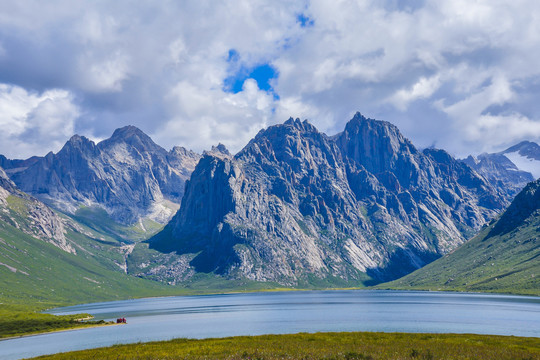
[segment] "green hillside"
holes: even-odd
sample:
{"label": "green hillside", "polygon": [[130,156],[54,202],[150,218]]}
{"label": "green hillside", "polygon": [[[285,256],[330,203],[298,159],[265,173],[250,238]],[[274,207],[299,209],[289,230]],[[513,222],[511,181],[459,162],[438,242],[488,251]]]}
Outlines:
{"label": "green hillside", "polygon": [[128,276],[119,271],[115,271],[100,264],[98,258],[93,258],[92,254],[80,250],[81,255],[70,254],[50,244],[32,237],[12,227],[1,223],[0,231],[0,302],[5,305],[24,308],[30,306],[40,308],[46,308],[57,305],[81,303],[93,301],[111,300],[131,297],[166,294],[172,293],[171,289],[159,283]]}
{"label": "green hillside", "polygon": [[540,295],[540,180],[528,185],[515,199],[506,211],[495,221],[485,228],[475,237],[444,257],[406,276],[395,281],[379,285],[378,288],[395,289],[476,291],[514,293],[519,294]]}
{"label": "green hillside", "polygon": [[[244,290],[257,290],[274,287],[275,284],[246,281],[228,281],[215,276],[201,274],[177,286],[167,285],[167,279],[158,278],[154,281],[138,277],[137,271],[132,275],[128,268],[137,269],[136,265],[151,261],[157,261],[158,265],[176,260],[167,258],[161,259],[159,253],[148,249],[147,244],[133,243],[127,238],[132,238],[134,242],[142,240],[142,234],[135,229],[112,223],[100,212],[83,211],[72,217],[59,214],[65,230],[66,246],[70,249],[74,249],[74,253],[63,250],[54,242],[32,236],[37,225],[27,216],[28,210],[35,203],[34,199],[12,196],[0,208],[0,338],[88,325],[75,320],[86,316],[53,316],[39,312],[53,307],[84,303],[154,296],[198,294]],[[130,255],[136,246],[135,257]],[[57,216],[50,212],[50,218]]]}

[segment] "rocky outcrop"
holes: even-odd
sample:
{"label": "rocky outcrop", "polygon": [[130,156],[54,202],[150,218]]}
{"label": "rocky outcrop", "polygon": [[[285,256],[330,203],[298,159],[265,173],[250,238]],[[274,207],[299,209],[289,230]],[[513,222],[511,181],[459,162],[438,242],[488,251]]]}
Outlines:
{"label": "rocky outcrop", "polygon": [[514,199],[510,205],[498,220],[489,233],[488,236],[495,236],[508,233],[522,226],[526,220],[533,216],[537,218],[540,214],[540,179],[528,184]]}
{"label": "rocky outcrop", "polygon": [[507,157],[501,153],[497,153],[489,154],[485,153],[475,157],[470,156],[462,161],[488,180],[499,192],[507,201],[511,201],[516,194],[529,182],[534,180],[533,175],[529,172],[520,169]]}
{"label": "rocky outcrop", "polygon": [[503,151],[496,153],[486,153],[476,156],[470,156],[462,161],[486,178],[505,198],[509,202],[530,182],[540,177],[540,145],[529,141],[523,141]]}
{"label": "rocky outcrop", "polygon": [[69,243],[66,238],[64,225],[61,219],[48,207],[36,199],[18,190],[15,184],[9,179],[4,170],[0,168],[0,223],[12,225],[27,234],[48,242],[58,247],[67,252],[75,253],[74,249]]}
{"label": "rocky outcrop", "polygon": [[26,167],[18,167],[19,171],[12,171],[10,176],[20,189],[63,211],[73,213],[81,206],[96,206],[104,208],[115,220],[125,224],[135,223],[141,218],[146,217],[165,224],[177,209],[183,195],[184,183],[189,177],[201,155],[177,146],[169,152],[154,143],[149,137],[136,127],[126,126],[115,131],[111,137],[97,144],[83,136],[74,135],[57,154],[50,153]]}
{"label": "rocky outcrop", "polygon": [[262,131],[241,151],[233,157],[225,154],[206,154],[199,163],[187,185],[181,208],[164,230],[151,240],[151,246],[162,251],[175,251],[181,254],[197,254],[190,264],[196,271],[213,272],[228,277],[277,282],[288,286],[316,282],[320,279],[353,283],[396,278],[422,266],[453,249],[504,207],[505,203],[485,179],[442,150],[418,151],[392,124],[365,118],[357,113],[342,133],[329,138],[308,122],[292,119]]}
{"label": "rocky outcrop", "polygon": [[380,288],[415,290],[478,291],[512,293],[524,295],[540,295],[540,282],[538,276],[540,269],[540,238],[537,233],[540,226],[540,179],[528,184],[514,199],[507,209],[500,217],[494,219],[475,236],[447,255],[408,275],[393,282],[381,285]]}

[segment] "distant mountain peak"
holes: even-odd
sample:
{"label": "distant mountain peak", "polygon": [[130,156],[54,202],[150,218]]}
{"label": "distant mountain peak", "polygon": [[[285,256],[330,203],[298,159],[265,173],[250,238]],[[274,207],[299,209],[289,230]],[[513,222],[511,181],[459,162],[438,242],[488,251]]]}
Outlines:
{"label": "distant mountain peak", "polygon": [[393,132],[401,135],[400,131],[396,126],[391,123],[386,121],[369,118],[366,117],[359,112],[358,111],[350,121],[346,124],[346,128],[352,128],[361,126],[365,126],[375,128],[385,128],[389,129]]}
{"label": "distant mountain peak", "polygon": [[224,144],[220,143],[219,142],[217,146],[212,145],[211,150],[204,151],[202,155],[211,155],[220,157],[223,156],[231,157],[231,154]]}
{"label": "distant mountain peak", "polygon": [[169,153],[172,154],[179,156],[196,156],[197,154],[191,150],[189,150],[181,146],[174,146]]}
{"label": "distant mountain peak", "polygon": [[517,153],[520,155],[531,159],[540,160],[540,146],[536,143],[529,141],[523,141],[501,152],[500,154],[505,154]]}
{"label": "distant mountain peak", "polygon": [[103,141],[97,145],[102,149],[109,146],[120,143],[125,143],[130,145],[136,148],[140,151],[152,151],[152,152],[165,150],[158,145],[145,133],[140,129],[132,125],[129,125],[115,130],[110,138]]}
{"label": "distant mountain peak", "polygon": [[294,119],[291,117],[281,125],[275,125],[277,126],[288,127],[292,127],[301,131],[317,131],[317,130],[307,119],[303,121],[298,118]]}
{"label": "distant mountain peak", "polygon": [[211,152],[212,151],[218,151],[225,154],[230,155],[230,153],[229,151],[224,144],[220,143],[219,142],[217,146],[212,146]]}
{"label": "distant mountain peak", "polygon": [[94,143],[93,141],[84,136],[83,136],[76,134],[75,133],[68,141],[68,143]]}
{"label": "distant mountain peak", "polygon": [[[151,138],[135,126],[125,126],[114,131],[111,137],[96,144],[84,136],[74,135],[57,154],[51,153],[16,172],[11,170],[11,178],[20,189],[65,212],[74,213],[83,205],[92,207],[96,206],[105,209],[114,220],[127,224],[134,224],[138,219],[147,217],[158,222],[166,222],[183,196],[185,182],[189,177],[199,158],[198,154],[176,148],[169,152],[153,142]],[[8,161],[2,161],[11,166],[18,165]]]}
{"label": "distant mountain peak", "polygon": [[143,131],[135,126],[131,125],[127,125],[127,126],[122,127],[115,130],[112,135],[111,138],[127,138],[135,135],[138,136],[144,136],[149,137]]}
{"label": "distant mountain peak", "polygon": [[[65,144],[59,153],[73,151],[74,149],[78,149],[75,151],[83,151],[88,150],[92,151],[95,147],[95,143],[91,140],[83,136],[77,135],[73,135]],[[51,157],[47,154],[47,156]]]}
{"label": "distant mountain peak", "polygon": [[540,146],[534,142],[528,141],[523,141],[503,151],[495,153],[485,153],[475,156],[469,156],[461,161],[465,163],[487,179],[490,183],[497,187],[501,193],[510,201],[527,184],[540,176]]}

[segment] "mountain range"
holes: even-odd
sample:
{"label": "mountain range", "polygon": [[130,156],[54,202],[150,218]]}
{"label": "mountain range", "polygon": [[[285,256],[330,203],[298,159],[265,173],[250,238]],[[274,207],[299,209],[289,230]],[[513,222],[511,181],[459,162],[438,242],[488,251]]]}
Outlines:
{"label": "mountain range", "polygon": [[506,204],[498,189],[464,163],[456,160],[443,150],[429,149],[420,152],[390,123],[366,118],[357,113],[340,134],[330,137],[320,132],[308,122],[292,119],[261,131],[244,149],[234,156],[207,154],[201,159],[188,182],[180,210],[166,227],[150,241],[151,247],[161,251],[175,251],[190,258],[190,266],[198,272],[210,272],[232,278],[243,277],[259,281],[273,281],[286,285],[296,285],[321,280],[364,283],[394,279],[421,267],[455,248],[504,208]]}
{"label": "mountain range", "polygon": [[498,153],[484,153],[476,157],[470,156],[462,161],[482,175],[494,185],[503,190],[503,194],[506,193],[506,197],[509,201],[528,183],[540,177],[540,146],[535,143],[524,141]]}
{"label": "mountain range", "polygon": [[[284,123],[261,130],[241,151],[233,156],[221,143],[201,155],[178,146],[168,151],[153,142],[151,138],[132,125],[117,129],[110,138],[96,144],[83,136],[74,135],[58,153],[24,160],[13,160],[0,157],[0,197],[0,225],[12,232],[20,232],[51,244],[67,254],[96,262],[107,269],[171,284],[184,285],[206,279],[222,279],[236,284],[259,282],[265,286],[324,287],[368,285],[399,278],[455,250],[501,212],[526,183],[534,179],[540,146],[525,141],[502,152],[459,160],[440,149],[418,149],[391,123],[366,118],[357,112],[341,133],[331,136],[321,133],[309,122],[291,118]],[[15,268],[14,262],[7,258],[0,265]]]}
{"label": "mountain range", "polygon": [[449,254],[418,270],[396,281],[382,285],[383,288],[434,290],[488,291],[540,295],[540,289],[538,285],[538,278],[540,274],[540,239],[538,235],[540,227],[540,179],[528,184],[515,198],[509,207],[503,214],[481,230],[479,234]]}
{"label": "mountain range", "polygon": [[123,224],[132,224],[146,218],[161,223],[166,223],[177,209],[183,195],[185,182],[189,177],[199,159],[200,155],[181,147],[174,147],[171,151],[167,151],[153,142],[150,137],[134,126],[126,126],[115,131],[111,137],[97,144],[83,136],[74,135],[57,154],[50,153],[40,158],[35,157],[25,161],[2,161],[5,170],[19,189],[62,211],[73,214],[83,207],[101,207],[116,221]]}

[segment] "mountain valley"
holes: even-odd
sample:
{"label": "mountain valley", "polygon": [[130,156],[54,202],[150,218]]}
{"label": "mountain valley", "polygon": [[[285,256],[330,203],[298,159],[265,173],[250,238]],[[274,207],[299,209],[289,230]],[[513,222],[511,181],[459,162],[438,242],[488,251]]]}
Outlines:
{"label": "mountain valley", "polygon": [[[535,143],[522,143],[498,154],[485,154],[459,161],[443,150],[431,149],[419,150],[390,123],[366,118],[357,112],[341,133],[331,136],[321,133],[307,121],[291,119],[263,130],[234,156],[221,143],[200,155],[178,146],[168,151],[155,144],[146,134],[132,126],[117,129],[111,137],[97,144],[82,136],[74,135],[58,153],[21,160],[0,159],[0,204],[3,286],[2,298],[9,304],[18,294],[29,302],[40,283],[45,285],[39,296],[44,303],[55,297],[61,302],[72,302],[61,296],[73,283],[83,287],[77,299],[111,299],[153,291],[164,294],[231,289],[362,287],[400,278],[453,251],[478,232],[485,233],[485,226],[503,210],[515,195],[534,176],[511,161],[518,153],[532,165],[537,155]],[[63,279],[61,271],[72,275]]]}

